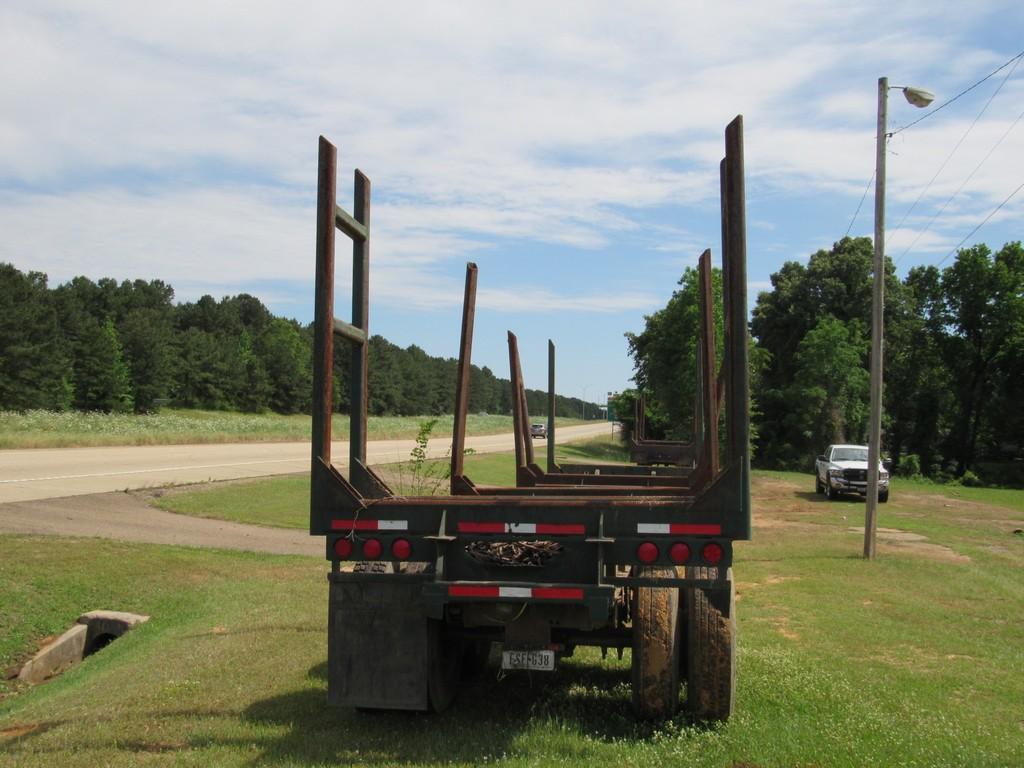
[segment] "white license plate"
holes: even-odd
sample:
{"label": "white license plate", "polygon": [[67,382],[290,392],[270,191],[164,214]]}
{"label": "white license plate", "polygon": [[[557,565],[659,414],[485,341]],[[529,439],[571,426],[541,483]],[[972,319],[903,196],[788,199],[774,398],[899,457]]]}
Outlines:
{"label": "white license plate", "polygon": [[527,651],[502,651],[502,669],[519,669],[545,671],[553,671],[555,667],[555,652],[550,650],[531,650]]}

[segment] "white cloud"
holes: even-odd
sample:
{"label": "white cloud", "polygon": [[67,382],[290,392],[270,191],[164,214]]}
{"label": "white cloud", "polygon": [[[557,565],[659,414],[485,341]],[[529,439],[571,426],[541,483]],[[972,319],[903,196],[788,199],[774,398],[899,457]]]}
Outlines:
{"label": "white cloud", "polygon": [[[884,71],[947,95],[1006,58],[969,33],[987,13],[1005,26],[1022,15],[1012,3],[799,3],[795,0],[707,5],[573,3],[318,3],[300,8],[207,1],[200,4],[9,2],[0,11],[0,102],[0,162],[1,257],[62,279],[77,274],[160,277],[173,283],[232,284],[236,279],[310,281],[315,138],[323,132],[339,146],[342,205],[350,189],[348,170],[358,164],[373,178],[374,286],[383,301],[409,302],[406,285],[433,284],[442,303],[459,296],[459,264],[505,239],[580,249],[612,249],[622,238],[656,252],[696,253],[716,245],[718,172],[723,126],[737,111],[746,114],[748,177],[767,195],[817,194],[852,212],[874,164],[874,79]],[[933,119],[892,140],[889,179],[890,219],[895,225],[973,116]],[[1013,132],[922,242],[928,250],[960,237],[966,222],[976,223],[1019,182],[1014,161],[1024,149],[1024,129]],[[1024,91],[1016,78],[972,133],[972,148],[950,162],[905,228],[920,231],[924,214],[949,195],[1012,121]],[[550,295],[552,305],[597,313],[608,308],[584,289],[581,296]],[[645,292],[629,290],[617,298],[621,309],[648,308]],[[802,221],[761,221],[781,243]],[[893,98],[890,119],[894,126],[919,115]],[[884,12],[889,32],[880,36],[874,20]],[[494,307],[514,305],[494,291]]]}

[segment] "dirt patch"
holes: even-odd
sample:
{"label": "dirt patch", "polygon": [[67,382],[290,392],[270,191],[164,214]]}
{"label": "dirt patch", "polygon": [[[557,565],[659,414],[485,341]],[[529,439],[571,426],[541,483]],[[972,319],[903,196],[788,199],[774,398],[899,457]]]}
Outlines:
{"label": "dirt patch", "polygon": [[[876,540],[879,545],[880,550],[892,553],[908,553],[922,556],[936,561],[961,564],[971,562],[971,558],[967,556],[956,552],[949,547],[928,542],[927,537],[920,534],[888,528],[877,528]],[[848,530],[857,533],[863,537],[864,533],[864,527],[851,526]]]}
{"label": "dirt patch", "polygon": [[802,577],[790,576],[782,576],[770,575],[762,581],[754,582],[737,582],[736,587],[737,592],[736,601],[740,600],[741,594],[765,586],[772,586],[791,581],[799,581]]}
{"label": "dirt patch", "polygon": [[776,632],[786,639],[795,641],[800,639],[800,635],[790,628],[790,621],[788,617],[776,617],[769,620]]}
{"label": "dirt patch", "polygon": [[10,740],[19,738],[35,732],[42,728],[42,724],[36,723],[35,724],[17,725],[2,729],[0,729],[0,740]]}

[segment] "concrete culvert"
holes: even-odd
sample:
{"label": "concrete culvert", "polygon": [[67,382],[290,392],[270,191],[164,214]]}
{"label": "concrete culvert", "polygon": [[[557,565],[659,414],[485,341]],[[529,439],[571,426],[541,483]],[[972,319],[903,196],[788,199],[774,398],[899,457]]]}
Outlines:
{"label": "concrete culvert", "polygon": [[31,684],[38,684],[59,674],[88,656],[105,647],[134,627],[148,620],[150,616],[114,611],[98,610],[86,613],[79,617],[75,625],[56,639],[48,643],[36,653],[34,657],[23,665],[18,674],[19,681]]}

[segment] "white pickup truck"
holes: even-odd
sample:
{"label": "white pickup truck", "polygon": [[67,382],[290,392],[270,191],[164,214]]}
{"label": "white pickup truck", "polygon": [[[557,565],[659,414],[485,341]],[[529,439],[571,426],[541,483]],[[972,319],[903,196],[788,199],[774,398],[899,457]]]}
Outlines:
{"label": "white pickup truck", "polygon": [[[825,494],[830,500],[843,493],[855,493],[866,496],[868,463],[868,447],[857,445],[833,445],[828,447],[823,455],[818,456],[815,465],[815,492]],[[887,502],[889,494],[889,474],[880,463],[878,485],[878,500],[881,504]]]}

